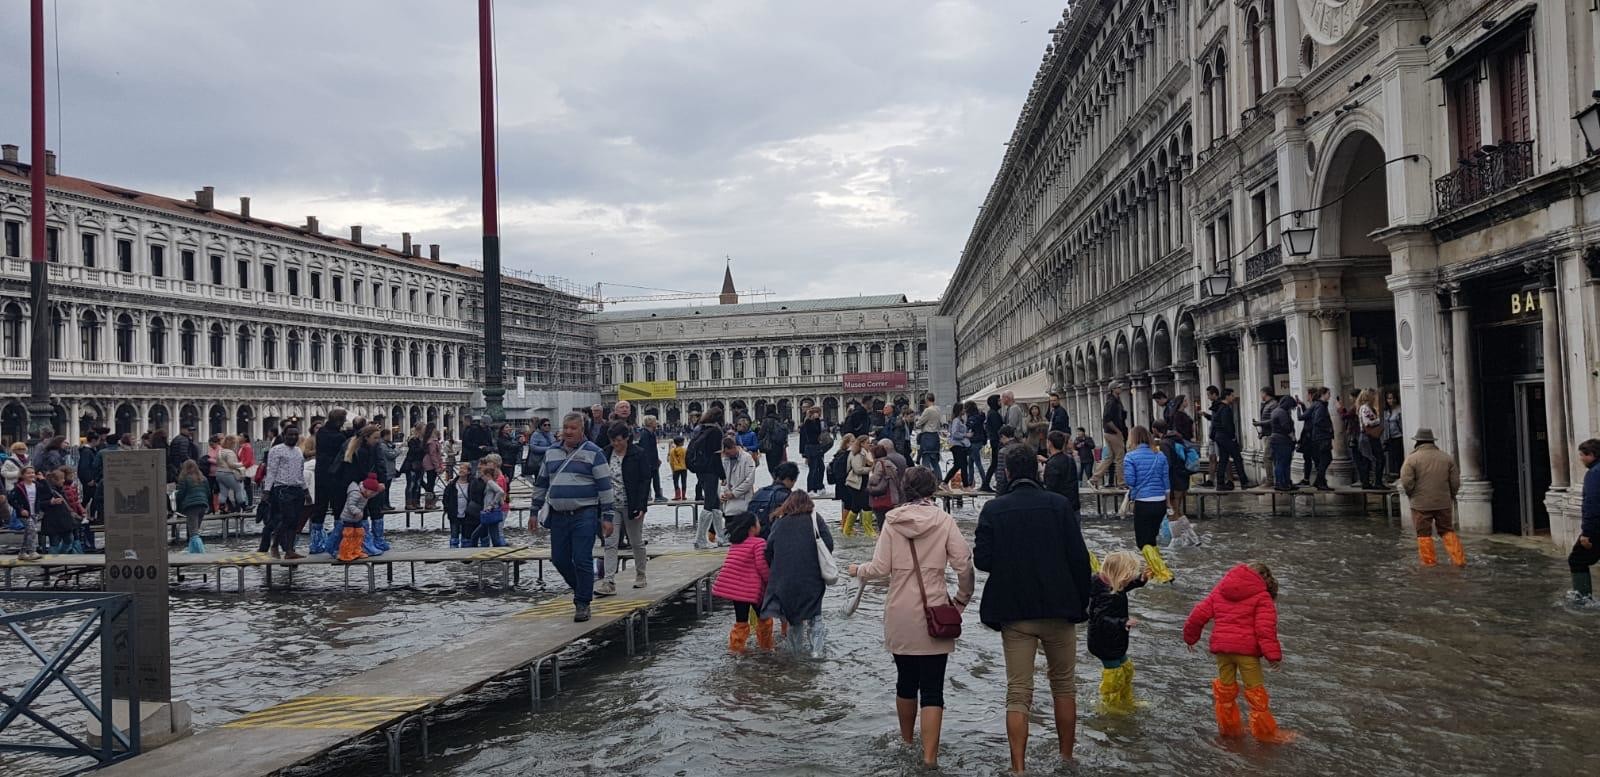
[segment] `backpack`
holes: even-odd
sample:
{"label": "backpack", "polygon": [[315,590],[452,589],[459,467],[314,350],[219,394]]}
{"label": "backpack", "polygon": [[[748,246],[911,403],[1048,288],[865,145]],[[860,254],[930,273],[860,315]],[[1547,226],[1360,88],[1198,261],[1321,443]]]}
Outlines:
{"label": "backpack", "polygon": [[1180,442],[1173,442],[1176,448],[1176,452],[1188,472],[1193,473],[1199,472],[1200,466],[1199,458],[1197,449],[1193,446]]}
{"label": "backpack", "polygon": [[833,443],[833,438],[830,432],[823,431],[818,434],[815,444],[819,454],[831,449]]}
{"label": "backpack", "polygon": [[686,454],[686,465],[689,471],[697,473],[704,472],[709,463],[706,458],[704,450],[704,438],[709,432],[707,426],[701,426],[694,434],[690,440]]}
{"label": "backpack", "polygon": [[847,478],[847,472],[849,453],[841,449],[830,462],[826,472],[828,483],[832,485],[838,485],[844,483]]}

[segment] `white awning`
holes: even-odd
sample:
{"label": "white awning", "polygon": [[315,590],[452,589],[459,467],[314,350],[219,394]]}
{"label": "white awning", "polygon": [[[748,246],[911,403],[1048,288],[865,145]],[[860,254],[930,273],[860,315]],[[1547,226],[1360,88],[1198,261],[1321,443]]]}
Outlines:
{"label": "white awning", "polygon": [[998,393],[998,387],[996,383],[991,381],[982,388],[975,392],[964,400],[966,402],[974,402],[982,406],[988,396]]}
{"label": "white awning", "polygon": [[1002,387],[995,393],[1012,392],[1017,403],[1027,404],[1047,401],[1051,388],[1052,380],[1048,371],[1042,370]]}

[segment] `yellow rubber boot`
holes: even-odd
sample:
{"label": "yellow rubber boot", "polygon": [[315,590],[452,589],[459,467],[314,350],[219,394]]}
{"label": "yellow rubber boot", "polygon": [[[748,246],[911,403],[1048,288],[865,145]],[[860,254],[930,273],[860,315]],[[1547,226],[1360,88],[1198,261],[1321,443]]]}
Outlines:
{"label": "yellow rubber boot", "polygon": [[854,524],[856,512],[847,510],[843,512],[841,526],[841,535],[848,537],[854,536]]}
{"label": "yellow rubber boot", "polygon": [[1423,566],[1434,566],[1436,563],[1436,551],[1432,536],[1419,536],[1417,539],[1417,544],[1420,561]]}
{"label": "yellow rubber boot", "polygon": [[1134,672],[1132,661],[1125,659],[1120,667],[1102,670],[1102,680],[1100,686],[1100,696],[1102,704],[1107,712],[1118,714],[1131,713],[1135,707],[1132,684]]}
{"label": "yellow rubber boot", "polygon": [[1270,710],[1270,699],[1265,685],[1252,688],[1247,688],[1244,693],[1246,700],[1250,707],[1250,732],[1259,742],[1284,743],[1293,741],[1297,736],[1291,732],[1280,730]]}
{"label": "yellow rubber boot", "polygon": [[1140,549],[1150,571],[1152,581],[1160,583],[1171,583],[1174,579],[1174,575],[1167,565],[1156,547],[1152,545],[1146,545]]}
{"label": "yellow rubber boot", "polygon": [[865,533],[868,538],[875,538],[879,535],[875,525],[876,521],[876,514],[872,511],[866,511],[861,514],[861,520]]}
{"label": "yellow rubber boot", "polygon": [[1465,553],[1458,536],[1455,532],[1448,532],[1443,534],[1441,538],[1449,556],[1453,564],[1458,567],[1464,567],[1466,563]]}
{"label": "yellow rubber boot", "polygon": [[1244,733],[1240,709],[1237,700],[1239,689],[1237,684],[1225,684],[1219,679],[1213,679],[1212,687],[1214,700],[1215,715],[1220,734],[1225,737],[1242,737]]}
{"label": "yellow rubber boot", "polygon": [[1100,570],[1100,563],[1098,558],[1092,550],[1088,552],[1088,557],[1091,574],[1097,574]]}

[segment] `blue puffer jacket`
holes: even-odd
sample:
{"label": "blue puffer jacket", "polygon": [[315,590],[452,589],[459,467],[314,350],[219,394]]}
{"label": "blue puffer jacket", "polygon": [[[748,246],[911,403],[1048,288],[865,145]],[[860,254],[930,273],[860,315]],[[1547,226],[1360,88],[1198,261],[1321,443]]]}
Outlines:
{"label": "blue puffer jacket", "polygon": [[1135,500],[1158,497],[1165,497],[1169,489],[1168,459],[1165,455],[1153,449],[1147,444],[1141,444],[1135,449],[1126,453],[1123,464],[1124,479],[1130,489],[1129,498]]}

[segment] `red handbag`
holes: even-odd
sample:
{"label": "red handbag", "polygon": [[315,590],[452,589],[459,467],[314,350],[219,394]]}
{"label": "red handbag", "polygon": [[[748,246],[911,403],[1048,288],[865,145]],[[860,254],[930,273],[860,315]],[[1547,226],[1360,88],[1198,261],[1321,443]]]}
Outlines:
{"label": "red handbag", "polygon": [[908,537],[914,563],[913,573],[924,605],[926,623],[930,637],[937,639],[958,639],[962,631],[962,615],[960,609],[951,604],[947,593],[945,605],[928,606],[925,585],[922,578],[922,571],[915,545],[915,541]]}

